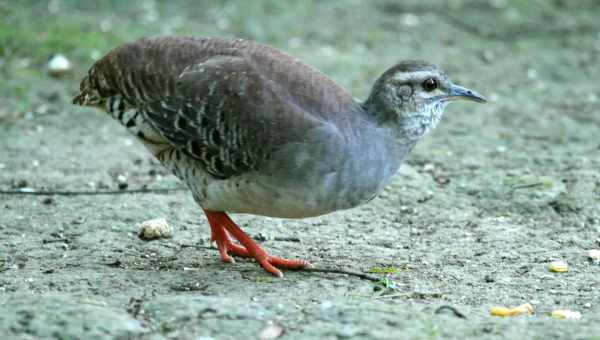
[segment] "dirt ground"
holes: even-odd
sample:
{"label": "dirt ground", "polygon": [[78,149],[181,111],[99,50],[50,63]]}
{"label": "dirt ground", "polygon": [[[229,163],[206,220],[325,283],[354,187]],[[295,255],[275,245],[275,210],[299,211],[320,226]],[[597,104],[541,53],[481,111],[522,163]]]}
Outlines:
{"label": "dirt ground", "polygon": [[[181,339],[278,338],[484,339],[600,339],[600,265],[586,258],[588,250],[600,248],[600,5],[595,1],[356,1],[285,2],[247,1],[89,1],[0,1],[0,191],[0,339],[176,338]],[[286,220],[240,215],[233,218],[274,255],[305,258],[324,271],[304,272],[286,271],[283,279],[272,278],[249,259],[225,265],[209,242],[208,222],[190,196],[123,128],[100,112],[70,105],[80,78],[95,59],[122,42],[157,34],[236,36],[271,44],[315,66],[363,99],[375,78],[397,60],[419,58],[441,65],[455,82],[473,88],[490,97],[487,106],[464,103],[451,105],[437,129],[420,142],[382,196],[361,207],[312,219]],[[146,242],[137,238],[137,224],[164,216],[175,229],[173,238]],[[489,316],[492,306],[515,306],[530,302],[536,314],[507,319]],[[46,62],[56,52],[70,59],[73,70],[60,78],[49,77]],[[580,320],[559,320],[548,316],[556,308],[581,312]],[[569,272],[551,273],[547,265],[555,259],[569,263]],[[64,195],[71,191],[114,191],[101,195]],[[31,191],[58,192],[54,195],[30,195]],[[336,269],[369,276],[339,274]],[[124,192],[148,187],[151,192]]]}

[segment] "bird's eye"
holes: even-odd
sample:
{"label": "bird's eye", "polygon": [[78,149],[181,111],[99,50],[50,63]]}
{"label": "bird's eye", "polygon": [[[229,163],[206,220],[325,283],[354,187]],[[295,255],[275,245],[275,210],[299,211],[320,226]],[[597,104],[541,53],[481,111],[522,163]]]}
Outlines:
{"label": "bird's eye", "polygon": [[430,92],[434,90],[438,87],[438,85],[437,81],[433,78],[427,78],[422,84],[423,89],[428,92]]}

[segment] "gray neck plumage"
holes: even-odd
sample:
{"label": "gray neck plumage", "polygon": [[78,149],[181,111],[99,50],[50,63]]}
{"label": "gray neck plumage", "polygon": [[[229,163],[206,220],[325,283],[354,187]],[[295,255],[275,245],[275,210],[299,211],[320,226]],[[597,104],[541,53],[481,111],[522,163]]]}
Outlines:
{"label": "gray neck plumage", "polygon": [[402,106],[398,105],[393,107],[387,106],[370,96],[366,101],[361,104],[363,110],[371,116],[376,124],[380,126],[389,128],[394,134],[399,143],[404,144],[410,144],[414,145],[418,140],[435,127],[441,118],[446,104],[440,102],[431,104],[427,106],[423,105],[414,109],[415,112],[407,112],[401,110]]}
{"label": "gray neck plumage", "polygon": [[356,178],[356,173],[360,173],[361,183],[353,190],[375,193],[379,193],[396,172],[405,158],[419,139],[414,136],[410,138],[394,124],[382,124],[379,117],[372,112],[368,111],[361,105],[361,113],[349,115],[361,120],[354,122],[355,129],[354,144],[351,149],[353,150],[347,168],[349,178]]}
{"label": "gray neck plumage", "polygon": [[363,120],[362,124],[355,124],[355,126],[361,126],[362,141],[368,149],[369,145],[384,148],[385,157],[403,159],[405,155],[409,152],[418,140],[416,136],[409,134],[405,128],[397,123],[394,123],[393,115],[385,111],[380,107],[368,101],[358,103],[361,114],[354,116],[359,117]]}

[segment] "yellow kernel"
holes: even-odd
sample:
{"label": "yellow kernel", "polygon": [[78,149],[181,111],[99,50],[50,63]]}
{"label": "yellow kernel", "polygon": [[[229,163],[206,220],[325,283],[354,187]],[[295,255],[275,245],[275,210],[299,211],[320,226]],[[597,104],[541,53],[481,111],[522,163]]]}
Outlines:
{"label": "yellow kernel", "polygon": [[558,319],[580,319],[582,316],[580,312],[568,310],[553,310],[551,314],[552,317]]}
{"label": "yellow kernel", "polygon": [[557,260],[558,261],[554,261],[549,264],[548,268],[551,272],[555,272],[559,273],[562,272],[566,272],[569,270],[568,265],[567,263],[563,261]]}
{"label": "yellow kernel", "polygon": [[527,303],[513,308],[501,307],[491,307],[490,313],[492,316],[509,317],[517,316],[525,314],[530,315],[534,313],[534,309],[531,304]]}
{"label": "yellow kernel", "polygon": [[490,314],[493,316],[498,316],[503,317],[512,316],[511,309],[504,307],[492,307],[490,311]]}

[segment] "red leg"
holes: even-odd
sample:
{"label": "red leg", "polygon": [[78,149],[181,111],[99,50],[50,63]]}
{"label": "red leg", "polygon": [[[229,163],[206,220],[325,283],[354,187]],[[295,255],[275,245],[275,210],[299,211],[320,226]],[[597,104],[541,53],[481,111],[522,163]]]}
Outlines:
{"label": "red leg", "polygon": [[[281,277],[284,275],[276,267],[291,269],[300,269],[312,266],[305,260],[290,260],[278,257],[271,256],[244,232],[223,212],[215,212],[204,210],[212,230],[212,239],[216,241],[222,260],[226,262],[233,262],[233,258],[229,254],[229,253],[243,257],[254,257],[265,270],[276,276]],[[236,244],[232,242],[230,235],[240,242],[242,246]]]}
{"label": "red leg", "polygon": [[232,263],[236,261],[228,254],[230,253],[242,257],[251,257],[246,248],[234,243],[231,239],[229,234],[223,227],[222,217],[216,214],[205,211],[211,230],[211,241],[215,241],[217,245],[222,261]]}

